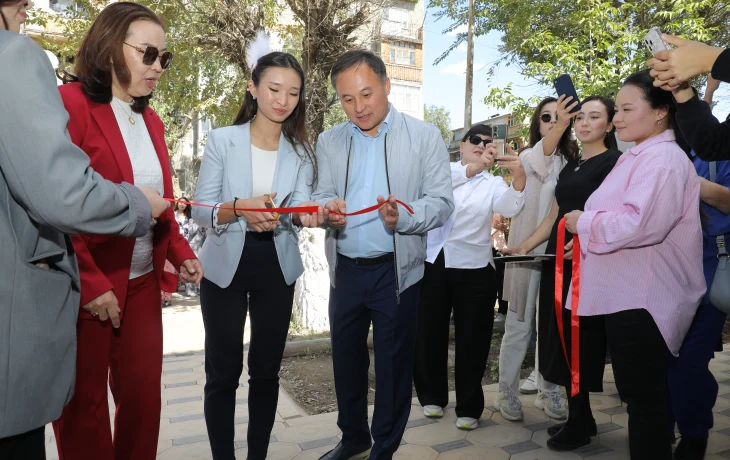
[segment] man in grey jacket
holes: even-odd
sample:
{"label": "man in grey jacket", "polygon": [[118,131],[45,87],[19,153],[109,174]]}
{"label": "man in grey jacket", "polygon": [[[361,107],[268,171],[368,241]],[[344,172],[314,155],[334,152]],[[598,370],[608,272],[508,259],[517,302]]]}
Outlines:
{"label": "man in grey jacket", "polygon": [[[152,218],[160,215],[169,205],[152,189],[139,189],[129,184],[116,185],[105,180],[91,169],[87,155],[72,143],[66,129],[68,118],[57,89],[53,70],[45,53],[27,37],[0,29],[0,262],[0,418],[0,459],[45,459],[44,426],[59,417],[63,408],[73,395],[76,354],[76,324],[80,300],[78,268],[68,233],[114,234],[135,237],[147,234]],[[103,316],[117,312],[99,312],[101,320]]]}
{"label": "man in grey jacket", "polygon": [[[448,154],[438,128],[398,112],[388,102],[390,84],[383,61],[369,51],[357,50],[344,53],[333,66],[331,79],[350,121],[321,134],[317,146],[319,181],[312,198],[325,208],[328,218],[326,249],[330,270],[331,289],[329,310],[335,381],[339,410],[338,425],[343,433],[342,442],[322,459],[341,460],[352,458],[390,459],[399,446],[410,411],[412,377],[420,288],[426,254],[426,232],[444,224],[454,210]],[[367,338],[371,322],[373,326],[376,367],[376,396],[372,427],[373,447],[368,425],[367,406],[369,357]],[[346,218],[332,213],[360,210],[376,203],[384,204],[379,211]],[[402,200],[413,212],[395,202]]]}

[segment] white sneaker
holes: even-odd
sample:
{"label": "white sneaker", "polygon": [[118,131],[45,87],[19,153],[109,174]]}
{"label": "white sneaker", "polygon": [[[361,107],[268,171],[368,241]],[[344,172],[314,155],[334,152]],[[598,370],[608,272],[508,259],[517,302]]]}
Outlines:
{"label": "white sneaker", "polygon": [[538,391],[536,384],[536,373],[534,369],[526,380],[522,384],[519,389],[521,394],[536,394]]}
{"label": "white sneaker", "polygon": [[501,390],[497,399],[494,404],[495,409],[500,411],[501,415],[507,420],[512,421],[518,421],[523,420],[524,416],[521,402],[517,396],[507,389],[508,390]]}
{"label": "white sneaker", "polygon": [[466,417],[457,418],[456,425],[457,428],[467,430],[473,430],[477,428],[478,424],[478,420],[474,418]]}
{"label": "white sneaker", "polygon": [[538,409],[543,410],[550,417],[554,419],[566,419],[568,415],[568,408],[563,401],[562,395],[558,390],[553,392],[540,392],[537,397],[534,404]]}
{"label": "white sneaker", "polygon": [[439,418],[443,417],[443,408],[433,405],[425,405],[427,406],[423,406],[423,411],[425,416],[431,418]]}

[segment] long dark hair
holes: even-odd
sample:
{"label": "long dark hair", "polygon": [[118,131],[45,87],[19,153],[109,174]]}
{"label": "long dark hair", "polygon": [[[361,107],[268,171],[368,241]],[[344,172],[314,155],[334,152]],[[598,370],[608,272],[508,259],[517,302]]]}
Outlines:
{"label": "long dark hair", "polygon": [[[529,147],[532,148],[542,139],[540,132],[540,119],[541,113],[545,105],[553,102],[557,102],[557,99],[553,97],[547,97],[540,102],[533,114],[530,125],[529,134]],[[563,134],[558,144],[557,150],[557,154],[562,155],[570,159],[577,158],[579,151],[576,141],[571,138],[573,123],[572,118],[570,124]]]}
{"label": "long dark hair", "polygon": [[[191,214],[192,210],[192,205],[188,204],[186,204],[186,206],[183,211],[184,215],[189,219],[193,218]],[[187,197],[186,199],[184,196],[180,198],[181,201],[185,201],[185,202],[189,201]],[[175,210],[179,212],[178,208]]]}
{"label": "long dark hair", "polygon": [[[302,160],[312,163],[314,171],[312,187],[317,183],[317,160],[310,143],[306,125],[305,76],[301,67],[295,57],[288,53],[282,52],[272,52],[259,58],[253,70],[251,79],[257,88],[264,73],[271,67],[289,68],[294,70],[299,75],[301,82],[301,87],[299,93],[299,100],[291,115],[283,122],[282,131],[286,140],[293,146],[296,153]],[[258,104],[250,92],[246,91],[242,106],[232,125],[240,125],[251,122],[258,114]],[[298,151],[300,146],[303,152]]]}
{"label": "long dark hair", "polygon": [[[597,101],[603,104],[606,109],[608,117],[608,122],[611,123],[615,114],[615,102],[611,99],[607,97],[593,95],[595,96],[590,96],[582,101],[582,104],[592,101]],[[606,133],[604,139],[604,143],[607,148],[610,149],[618,150],[618,145],[616,137],[616,129],[614,125],[611,131]]]}
{"label": "long dark hair", "polygon": [[676,107],[674,103],[672,93],[662,89],[653,85],[654,79],[650,74],[648,69],[634,73],[624,81],[623,86],[633,86],[637,88],[641,91],[643,99],[648,102],[652,109],[666,108],[668,111],[667,119],[669,124],[669,128],[674,130],[676,142],[688,155],[691,150],[691,148],[684,138],[676,122]]}
{"label": "long dark hair", "polygon": [[[81,89],[88,98],[97,103],[106,104],[112,102],[112,71],[116,76],[123,88],[129,85],[131,76],[125,60],[123,48],[131,23],[141,20],[150,21],[164,28],[161,19],[147,7],[133,2],[117,2],[105,7],[97,17],[84,37],[75,58],[73,72],[59,71],[58,75],[64,83],[81,81]],[[133,98],[132,110],[137,113],[142,113],[149,103],[151,95]]]}

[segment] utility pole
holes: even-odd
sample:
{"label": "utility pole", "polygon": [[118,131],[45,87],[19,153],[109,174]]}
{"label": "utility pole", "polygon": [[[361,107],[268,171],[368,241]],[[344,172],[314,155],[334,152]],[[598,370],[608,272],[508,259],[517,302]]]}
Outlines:
{"label": "utility pole", "polygon": [[467,55],[466,76],[465,102],[464,121],[464,132],[470,128],[472,123],[472,103],[473,81],[474,36],[474,0],[469,0],[468,21]]}

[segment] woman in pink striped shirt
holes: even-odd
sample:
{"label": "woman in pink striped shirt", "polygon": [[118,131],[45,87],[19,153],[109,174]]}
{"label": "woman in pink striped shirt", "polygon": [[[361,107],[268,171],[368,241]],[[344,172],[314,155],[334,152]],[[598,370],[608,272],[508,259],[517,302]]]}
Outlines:
{"label": "woman in pink striped shirt", "polygon": [[567,230],[579,236],[581,247],[581,287],[578,316],[605,315],[606,334],[617,387],[622,400],[626,402],[629,419],[630,454],[632,459],[670,460],[672,456],[670,441],[667,435],[666,378],[669,351],[676,356],[705,289],[702,264],[702,239],[699,210],[699,181],[692,163],[679,144],[681,134],[674,130],[674,105],[670,93],[655,87],[647,70],[628,77],[618,95],[614,122],[620,139],[625,142],[635,142],[636,146],[624,153],[612,171],[585,204],[585,212],[573,211],[565,216]]}

